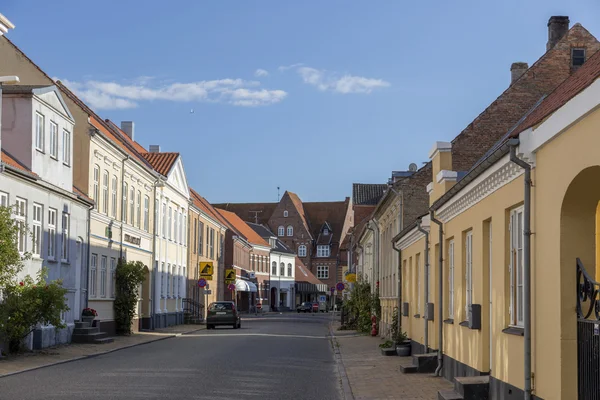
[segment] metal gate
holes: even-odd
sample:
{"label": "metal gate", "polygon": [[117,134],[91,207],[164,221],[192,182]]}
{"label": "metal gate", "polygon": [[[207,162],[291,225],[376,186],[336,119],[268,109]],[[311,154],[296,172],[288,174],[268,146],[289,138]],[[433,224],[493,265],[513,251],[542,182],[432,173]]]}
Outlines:
{"label": "metal gate", "polygon": [[593,279],[586,271],[579,258],[577,261],[577,306],[578,372],[578,400],[600,400],[600,301],[599,296],[600,284]]}

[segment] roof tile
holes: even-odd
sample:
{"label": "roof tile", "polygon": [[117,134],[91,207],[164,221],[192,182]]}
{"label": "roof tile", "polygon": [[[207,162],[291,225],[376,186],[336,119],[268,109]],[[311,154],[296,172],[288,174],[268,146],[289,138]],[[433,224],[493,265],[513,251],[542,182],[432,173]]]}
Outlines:
{"label": "roof tile", "polygon": [[163,176],[168,176],[169,173],[175,162],[179,156],[179,153],[173,152],[168,152],[154,153],[149,152],[141,154],[152,166],[152,167]]}
{"label": "roof tile", "polygon": [[388,186],[387,184],[371,184],[353,183],[353,190],[352,194],[353,198],[353,205],[377,205],[386,190]]}
{"label": "roof tile", "polygon": [[246,240],[252,244],[269,247],[269,244],[262,238],[249,226],[239,217],[234,213],[225,210],[217,209],[218,212],[240,233],[246,238]]}

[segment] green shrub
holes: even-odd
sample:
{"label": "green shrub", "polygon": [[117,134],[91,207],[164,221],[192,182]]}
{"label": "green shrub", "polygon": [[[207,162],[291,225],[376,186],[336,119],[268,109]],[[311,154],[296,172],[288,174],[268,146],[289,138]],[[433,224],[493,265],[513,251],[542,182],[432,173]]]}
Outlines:
{"label": "green shrub", "polygon": [[116,294],[113,306],[116,326],[116,330],[118,334],[128,335],[132,333],[132,324],[136,309],[138,297],[138,290],[139,286],[144,280],[144,271],[145,267],[143,263],[139,261],[133,262],[124,262],[120,260],[117,266],[116,273]]}

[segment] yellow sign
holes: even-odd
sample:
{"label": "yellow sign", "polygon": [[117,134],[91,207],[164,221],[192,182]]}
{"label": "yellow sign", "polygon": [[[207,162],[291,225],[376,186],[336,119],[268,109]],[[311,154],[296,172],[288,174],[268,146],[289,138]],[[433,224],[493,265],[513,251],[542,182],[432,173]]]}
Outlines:
{"label": "yellow sign", "polygon": [[213,274],[213,263],[211,262],[199,262],[200,276],[204,277],[207,276],[212,276]]}
{"label": "yellow sign", "polygon": [[352,283],[356,282],[356,274],[352,273],[350,273],[345,276],[346,281]]}
{"label": "yellow sign", "polygon": [[225,272],[225,282],[228,283],[232,283],[234,282],[236,278],[236,274],[234,269],[226,269]]}
{"label": "yellow sign", "polygon": [[213,279],[213,275],[204,275],[201,277],[207,281],[212,281]]}

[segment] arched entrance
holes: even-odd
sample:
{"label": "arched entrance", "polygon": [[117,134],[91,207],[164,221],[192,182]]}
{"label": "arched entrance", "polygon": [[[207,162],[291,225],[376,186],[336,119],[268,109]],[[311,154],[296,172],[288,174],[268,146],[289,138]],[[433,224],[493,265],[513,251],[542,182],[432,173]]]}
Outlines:
{"label": "arched entrance", "polygon": [[[596,281],[597,265],[600,261],[596,257],[600,227],[595,221],[600,221],[598,214],[600,197],[600,165],[583,169],[570,183],[562,203],[560,227],[560,241],[561,287],[565,292],[561,295],[562,311],[561,320],[563,337],[577,337],[576,349],[563,347],[563,351],[577,351],[577,385],[578,399],[597,399],[600,385],[600,303],[596,303],[600,286]],[[572,308],[573,303],[577,305],[575,313],[564,311]],[[562,364],[563,370],[570,367]]]}

